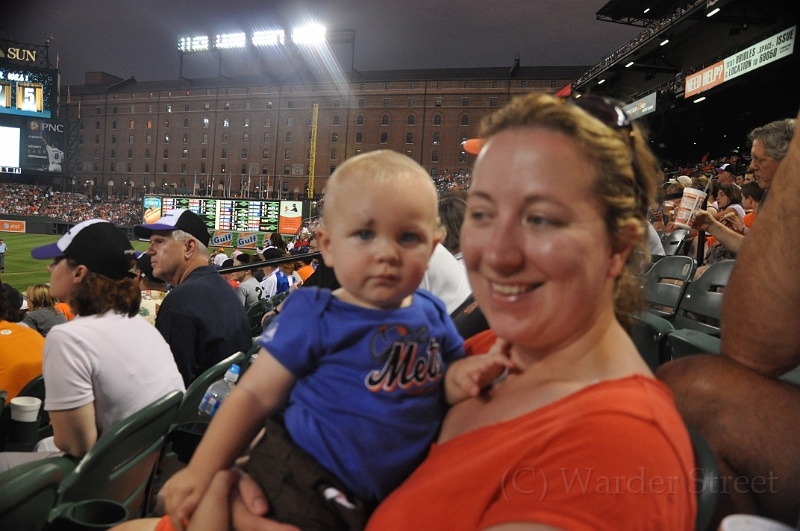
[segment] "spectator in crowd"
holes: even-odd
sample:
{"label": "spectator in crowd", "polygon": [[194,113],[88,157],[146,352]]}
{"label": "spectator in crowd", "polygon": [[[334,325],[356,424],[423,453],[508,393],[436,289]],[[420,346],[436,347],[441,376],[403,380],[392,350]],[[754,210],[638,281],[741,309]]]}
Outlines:
{"label": "spectator in crowd", "polygon": [[0,273],[3,273],[5,270],[5,256],[8,248],[4,241],[0,235]]}
{"label": "spectator in crowd", "polygon": [[[796,120],[792,119],[786,119],[773,122],[757,128],[748,134],[748,138],[752,144],[751,151],[751,162],[750,166],[760,187],[766,191],[762,199],[762,205],[766,202],[770,187],[780,162],[785,156],[794,133]],[[734,217],[731,221],[736,230],[732,230],[716,219],[706,211],[698,210],[693,227],[697,230],[703,230],[707,232],[728,249],[734,252],[738,252],[742,244],[743,238],[749,230],[740,219],[741,225]]]}
{"label": "spectator in crowd", "polygon": [[166,282],[154,276],[151,261],[151,257],[144,252],[137,258],[134,270],[141,292],[141,301],[139,310],[139,314],[147,320],[150,324],[155,325],[155,322],[157,314],[168,288]]}
{"label": "spectator in crowd", "polygon": [[452,314],[472,293],[465,268],[442,244],[438,242],[419,287],[428,291],[443,301],[447,309],[448,313]]}
{"label": "spectator in crowd", "polygon": [[36,284],[38,285],[29,286],[26,293],[28,304],[28,311],[21,323],[37,331],[46,337],[51,328],[56,325],[66,323],[67,319],[61,311],[55,308],[55,301],[51,296],[49,286],[45,284]]}
{"label": "spectator in crowd", "polygon": [[754,182],[744,183],[741,189],[743,199],[742,200],[742,205],[745,209],[746,213],[743,219],[743,223],[748,229],[752,227],[754,221],[761,201],[765,191]]}
{"label": "spectator in crowd", "polygon": [[222,267],[222,263],[229,258],[225,253],[224,249],[218,248],[214,253],[211,261],[214,266],[218,269]]}
{"label": "spectator in crowd", "polygon": [[[240,283],[234,290],[245,310],[249,309],[252,305],[266,298],[264,291],[260,283],[253,275],[253,270],[242,270],[233,273],[233,278]],[[252,255],[241,253],[233,260],[233,266],[240,266],[247,265],[254,262]]]}
{"label": "spectator in crowd", "polygon": [[466,193],[462,192],[454,192],[441,197],[439,201],[439,213],[440,221],[445,232],[444,238],[442,244],[459,262],[463,264],[462,255],[460,249],[460,230],[463,223],[466,206]]}
{"label": "spectator in crowd", "polygon": [[38,332],[20,324],[10,322],[6,320],[9,307],[22,305],[22,298],[19,292],[14,288],[6,284],[0,284],[0,390],[6,391],[8,400],[15,398],[26,384],[42,373],[42,353],[45,339]]}
{"label": "spectator in crowd", "polygon": [[[280,271],[278,265],[267,265],[262,268],[265,277],[260,281],[266,297],[274,297],[278,292],[278,278],[277,276]],[[267,261],[280,258],[284,255],[281,250],[273,247],[266,249],[263,254],[264,261]]]}
{"label": "spectator in crowd", "polygon": [[109,428],[171,391],[185,389],[171,355],[169,347],[159,333],[138,315],[140,289],[129,274],[135,255],[130,243],[124,234],[112,224],[103,220],[89,220],[74,226],[58,242],[32,249],[33,258],[54,260],[49,266],[52,295],[70,302],[77,318],[51,329],[45,341],[42,372],[46,389],[45,409],[49,412],[54,436],[39,443],[40,453],[0,453],[0,469],[45,457],[59,451],[81,458]]}
{"label": "spectator in crowd", "polygon": [[[762,203],[758,218],[741,247],[723,298],[721,325],[721,355],[688,356],[663,365],[657,376],[671,388],[683,417],[702,434],[717,456],[722,481],[717,506],[717,519],[732,513],[755,513],[796,526],[800,501],[800,436],[796,420],[800,414],[800,389],[778,377],[800,364],[800,328],[797,323],[800,312],[800,267],[800,210],[797,206],[800,195],[800,135],[795,134],[793,141],[780,152],[757,152],[755,157],[769,161],[753,161],[761,180],[769,183],[769,198]],[[773,165],[778,156],[781,165],[764,179],[764,167]]]}
{"label": "spectator in crowd", "polygon": [[203,372],[223,359],[239,351],[247,351],[252,345],[249,323],[242,304],[213,266],[208,265],[209,256],[208,247],[210,236],[202,219],[190,211],[182,209],[173,209],[153,224],[137,225],[134,230],[137,236],[151,239],[146,253],[150,255],[154,275],[175,287],[161,305],[156,321],[156,327],[169,344],[186,386]]}
{"label": "spectator in crowd", "polygon": [[[234,278],[235,273],[222,273],[221,275],[231,286],[234,290],[239,286],[239,281]],[[234,266],[234,260],[229,258],[222,264],[221,269],[229,268]]]}
{"label": "spectator in crowd", "polygon": [[735,184],[735,167],[728,163],[727,163],[716,169],[717,173],[717,179],[721,185],[728,184]]}

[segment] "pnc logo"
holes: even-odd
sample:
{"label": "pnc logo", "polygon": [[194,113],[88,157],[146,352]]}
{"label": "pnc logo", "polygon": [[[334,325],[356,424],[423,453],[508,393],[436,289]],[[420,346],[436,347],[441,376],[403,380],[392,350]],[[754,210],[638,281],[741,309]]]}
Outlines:
{"label": "pnc logo", "polygon": [[30,130],[34,131],[38,131],[40,128],[40,123],[37,121],[31,121],[29,125]]}

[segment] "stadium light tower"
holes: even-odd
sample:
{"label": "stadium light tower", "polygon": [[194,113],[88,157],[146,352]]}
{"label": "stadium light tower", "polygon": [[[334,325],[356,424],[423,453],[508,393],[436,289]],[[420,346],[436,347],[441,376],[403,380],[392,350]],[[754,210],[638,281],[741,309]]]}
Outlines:
{"label": "stadium light tower", "polygon": [[312,45],[321,44],[326,41],[326,28],[319,24],[309,24],[297,28],[292,31],[292,41],[296,44]]}

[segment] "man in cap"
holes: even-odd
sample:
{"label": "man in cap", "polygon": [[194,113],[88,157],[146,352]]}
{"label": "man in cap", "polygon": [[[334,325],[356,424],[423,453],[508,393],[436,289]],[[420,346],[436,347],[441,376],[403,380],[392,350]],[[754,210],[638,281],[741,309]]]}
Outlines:
{"label": "man in cap", "polygon": [[155,223],[139,225],[133,230],[137,236],[151,239],[146,253],[150,256],[154,275],[175,287],[162,303],[155,325],[170,345],[177,364],[187,387],[200,374],[215,364],[238,351],[247,351],[252,345],[248,320],[243,307],[236,295],[209,262],[208,245],[210,238],[207,228],[200,217],[188,210],[176,209],[169,212]]}
{"label": "man in cap", "polygon": [[735,176],[733,172],[735,171],[735,167],[728,163],[723,164],[723,165],[716,169],[717,173],[717,177],[720,184],[735,184]]}

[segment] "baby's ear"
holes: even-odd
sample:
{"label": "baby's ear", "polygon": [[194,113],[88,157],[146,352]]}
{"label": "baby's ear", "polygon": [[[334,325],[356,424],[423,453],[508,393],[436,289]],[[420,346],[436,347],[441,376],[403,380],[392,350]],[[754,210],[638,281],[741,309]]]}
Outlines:
{"label": "baby's ear", "polygon": [[326,266],[333,267],[333,258],[330,247],[331,243],[330,236],[324,223],[322,223],[318,226],[316,234],[322,256]]}

